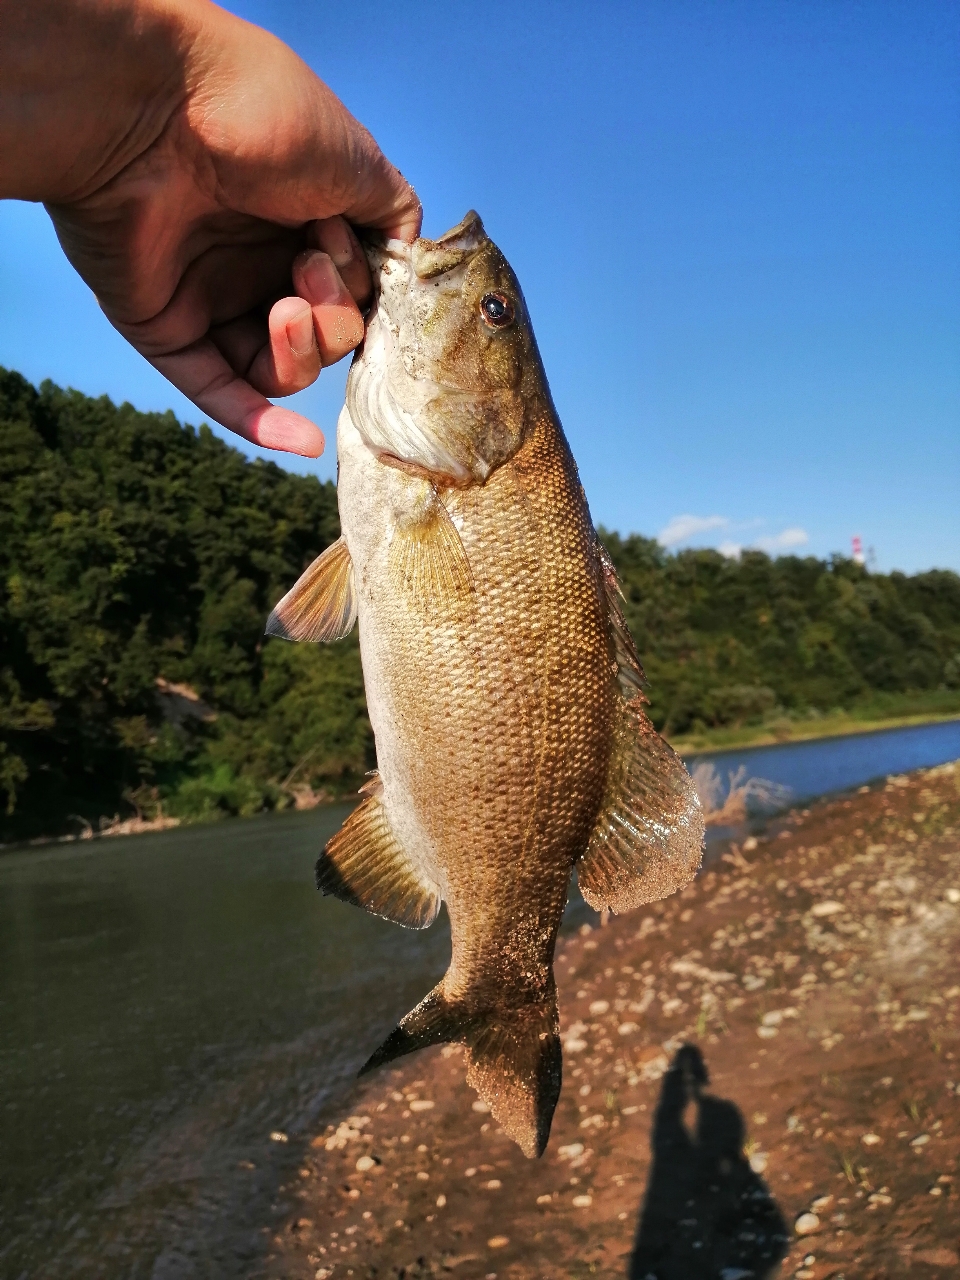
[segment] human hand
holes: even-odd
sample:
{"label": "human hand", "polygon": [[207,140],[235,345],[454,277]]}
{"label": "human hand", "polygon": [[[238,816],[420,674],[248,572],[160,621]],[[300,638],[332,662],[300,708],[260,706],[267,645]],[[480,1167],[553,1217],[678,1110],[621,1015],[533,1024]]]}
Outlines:
{"label": "human hand", "polygon": [[[376,228],[411,241],[420,231],[420,207],[414,192],[338,99],[289,48],[267,33],[202,0],[43,0],[76,35],[64,44],[72,66],[53,92],[59,132],[48,132],[59,158],[31,176],[29,155],[20,166],[28,172],[27,197],[44,199],[63,248],[117,330],[206,414],[253,443],[314,457],[323,450],[323,435],[308,419],[267,401],[300,390],[355,347],[364,334],[361,310],[372,292],[367,263],[349,223]],[[8,35],[11,5],[0,5],[0,35]],[[84,94],[91,97],[92,124],[84,118]],[[62,139],[67,119],[76,138]]]}

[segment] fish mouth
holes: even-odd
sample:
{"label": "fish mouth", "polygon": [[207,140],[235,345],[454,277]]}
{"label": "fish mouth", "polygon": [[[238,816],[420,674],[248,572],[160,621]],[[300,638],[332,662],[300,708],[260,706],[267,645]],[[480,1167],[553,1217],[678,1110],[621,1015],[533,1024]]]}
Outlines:
{"label": "fish mouth", "polygon": [[375,290],[379,295],[379,279],[389,263],[413,272],[409,279],[430,280],[466,264],[488,241],[481,218],[471,209],[458,224],[436,239],[421,237],[411,244],[398,239],[370,238],[364,246],[375,282]]}
{"label": "fish mouth", "polygon": [[347,381],[347,409],[352,422],[369,448],[380,458],[391,457],[444,478],[446,484],[463,485],[485,480],[492,469],[466,437],[451,424],[439,429],[429,408],[440,397],[458,392],[439,377],[422,339],[424,325],[439,291],[460,294],[464,270],[488,242],[480,217],[471,210],[460,223],[436,240],[421,237],[411,245],[396,239],[370,239],[364,245],[374,282],[374,301],[366,318],[365,338],[356,356]]}

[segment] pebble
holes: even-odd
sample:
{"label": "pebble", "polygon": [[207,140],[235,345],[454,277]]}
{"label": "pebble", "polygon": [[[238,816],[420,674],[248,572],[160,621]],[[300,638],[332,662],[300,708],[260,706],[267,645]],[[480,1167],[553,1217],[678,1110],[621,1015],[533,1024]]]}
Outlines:
{"label": "pebble", "polygon": [[472,1111],[483,1114],[489,1113],[490,1109],[489,1105],[484,1101],[479,1099],[472,1102]]}
{"label": "pebble", "polygon": [[497,1179],[490,1179],[484,1184],[486,1189],[493,1190],[500,1189],[502,1185],[501,1181]]}
{"label": "pebble", "polygon": [[762,1038],[769,1039],[775,1037],[779,1034],[778,1027],[766,1025],[762,1025],[757,1028],[757,1035]]}
{"label": "pebble", "polygon": [[562,1160],[573,1159],[579,1156],[583,1153],[585,1148],[583,1143],[577,1142],[560,1146],[557,1151],[558,1158]]}
{"label": "pebble", "polygon": [[930,1142],[930,1138],[929,1134],[924,1133],[919,1135],[912,1140],[910,1145],[914,1148],[918,1149]]}
{"label": "pebble", "polygon": [[836,901],[828,900],[814,905],[811,909],[811,914],[815,917],[819,918],[826,917],[843,912],[844,908],[842,904]]}
{"label": "pebble", "polygon": [[502,1235],[497,1235],[488,1239],[487,1244],[489,1248],[496,1249],[503,1248],[509,1245],[509,1237]]}
{"label": "pebble", "polygon": [[589,1011],[592,1016],[601,1016],[609,1011],[610,1006],[607,1000],[599,999],[601,1000],[594,1000],[589,1006]]}
{"label": "pebble", "polygon": [[361,1156],[356,1162],[355,1167],[356,1171],[362,1173],[370,1170],[375,1167],[376,1162],[371,1156]]}
{"label": "pebble", "polygon": [[435,1105],[433,1100],[421,1099],[419,1100],[413,1100],[408,1103],[409,1107],[412,1112],[421,1112],[433,1109]]}
{"label": "pebble", "polygon": [[874,1146],[879,1144],[882,1142],[882,1138],[878,1135],[874,1133],[867,1133],[861,1136],[861,1143],[866,1146]]}
{"label": "pebble", "polygon": [[445,1195],[441,1193],[436,1200],[436,1205],[438,1208],[442,1208],[446,1206],[447,1201]]}
{"label": "pebble", "polygon": [[572,1201],[572,1205],[577,1208],[586,1208],[592,1206],[592,1196],[584,1194],[573,1197]]}
{"label": "pebble", "polygon": [[761,1174],[767,1169],[769,1161],[769,1156],[763,1152],[754,1152],[749,1158],[749,1164],[751,1169],[754,1173]]}
{"label": "pebble", "polygon": [[820,1224],[820,1219],[816,1214],[808,1211],[799,1215],[795,1222],[795,1230],[797,1234],[802,1236],[811,1234],[819,1230]]}
{"label": "pebble", "polygon": [[269,1136],[271,1141],[279,1143],[287,1143],[289,1139],[287,1133],[280,1131],[272,1131]]}

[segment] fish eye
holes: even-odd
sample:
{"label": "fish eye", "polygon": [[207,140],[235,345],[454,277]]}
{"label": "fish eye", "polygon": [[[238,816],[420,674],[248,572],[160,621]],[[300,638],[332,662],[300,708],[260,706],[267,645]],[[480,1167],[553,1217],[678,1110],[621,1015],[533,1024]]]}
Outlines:
{"label": "fish eye", "polygon": [[504,328],[511,324],[515,317],[515,310],[512,302],[505,294],[498,292],[493,292],[485,295],[480,302],[480,312],[485,323],[494,328]]}

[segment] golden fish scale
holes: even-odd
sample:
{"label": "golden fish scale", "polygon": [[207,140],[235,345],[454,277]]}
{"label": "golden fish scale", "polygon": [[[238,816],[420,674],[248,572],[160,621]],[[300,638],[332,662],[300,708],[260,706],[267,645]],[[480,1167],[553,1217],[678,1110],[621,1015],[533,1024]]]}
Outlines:
{"label": "golden fish scale", "polygon": [[550,962],[574,860],[583,853],[596,817],[606,779],[618,693],[593,527],[572,456],[551,410],[545,404],[536,408],[520,452],[483,486],[443,493],[443,499],[460,531],[474,580],[473,611],[467,614],[453,602],[431,602],[426,613],[380,596],[392,649],[384,692],[404,733],[389,765],[402,773],[407,793],[438,852],[452,928],[453,956],[444,987],[449,996],[509,1005],[542,998],[554,988]]}

